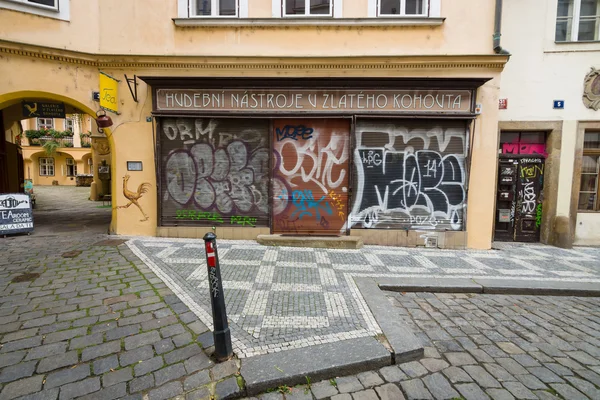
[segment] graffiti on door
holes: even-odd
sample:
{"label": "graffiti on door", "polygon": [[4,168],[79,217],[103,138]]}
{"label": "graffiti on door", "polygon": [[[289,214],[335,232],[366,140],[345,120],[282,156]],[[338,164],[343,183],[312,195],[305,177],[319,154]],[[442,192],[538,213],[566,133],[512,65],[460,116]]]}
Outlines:
{"label": "graffiti on door", "polygon": [[464,205],[466,200],[464,159],[466,130],[464,123],[444,122],[444,126],[423,122],[418,124],[414,123],[367,121],[360,121],[356,130],[356,145],[354,156],[356,174],[354,179],[355,195],[351,216],[352,227],[373,228],[419,229],[443,229],[460,230],[463,226]]}
{"label": "graffiti on door", "polygon": [[305,119],[301,120],[274,120],[274,156],[273,199],[274,233],[342,233],[346,227],[348,188],[348,162],[349,122],[345,120],[327,119]]}
{"label": "graffiti on door", "polygon": [[516,241],[534,241],[539,240],[539,231],[542,220],[542,205],[544,166],[544,160],[541,158],[520,158],[519,163],[518,172],[517,191],[515,223],[516,227],[514,237]]}
{"label": "graffiti on door", "polygon": [[268,174],[269,170],[268,129],[267,123],[262,121],[244,121],[195,118],[169,118],[162,121],[161,151],[163,159],[163,207],[162,214],[168,218],[180,219],[182,215],[207,215],[215,213],[228,218],[214,219],[211,223],[230,222],[237,225],[240,218],[246,217],[257,225],[264,225],[268,223]]}

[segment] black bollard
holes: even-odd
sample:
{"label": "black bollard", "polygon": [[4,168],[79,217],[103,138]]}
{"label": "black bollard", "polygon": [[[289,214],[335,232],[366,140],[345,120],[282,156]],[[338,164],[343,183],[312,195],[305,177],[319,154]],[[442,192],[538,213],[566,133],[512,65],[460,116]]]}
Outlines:
{"label": "black bollard", "polygon": [[233,355],[230,332],[227,319],[224,295],[222,286],[215,234],[209,231],[204,237],[207,261],[209,288],[211,300],[214,328],[213,333],[215,348],[215,358],[219,361],[224,361],[228,359]]}

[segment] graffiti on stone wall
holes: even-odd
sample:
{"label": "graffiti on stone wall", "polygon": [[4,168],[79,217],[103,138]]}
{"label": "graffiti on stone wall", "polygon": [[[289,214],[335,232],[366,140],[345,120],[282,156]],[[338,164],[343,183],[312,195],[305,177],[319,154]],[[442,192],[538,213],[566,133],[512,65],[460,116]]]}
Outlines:
{"label": "graffiti on stone wall", "polygon": [[426,128],[405,126],[401,123],[373,123],[363,122],[357,126],[354,158],[356,171],[355,182],[355,197],[351,217],[351,227],[376,228],[387,227],[401,229],[443,229],[460,230],[463,226],[464,205],[466,200],[464,158],[466,130],[464,126],[445,127],[433,126]]}
{"label": "graffiti on stone wall", "polygon": [[348,183],[348,161],[349,123],[343,120],[313,120],[291,121],[284,120],[275,122],[273,200],[274,229],[278,232],[294,232],[292,233],[327,231],[339,233],[346,229],[346,219]]}
{"label": "graffiti on stone wall", "polygon": [[214,212],[227,218],[243,214],[261,218],[266,224],[268,212],[268,190],[269,156],[267,132],[259,123],[249,126],[247,121],[242,125],[235,125],[235,121],[198,118],[182,118],[178,119],[164,119],[162,125],[163,145],[169,148],[164,160],[163,181],[166,188],[163,193],[163,201],[173,200],[179,206],[194,206],[198,213]]}

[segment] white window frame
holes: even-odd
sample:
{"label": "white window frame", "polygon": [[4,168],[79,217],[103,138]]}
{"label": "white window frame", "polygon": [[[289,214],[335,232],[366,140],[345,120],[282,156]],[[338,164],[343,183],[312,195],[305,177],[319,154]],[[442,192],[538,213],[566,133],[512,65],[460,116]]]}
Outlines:
{"label": "white window frame", "polygon": [[236,0],[236,15],[214,15],[218,8],[217,0],[207,0],[211,2],[211,15],[195,15],[195,8],[196,0],[178,0],[178,17],[181,18],[248,18],[248,0]]}
{"label": "white window frame", "polygon": [[41,157],[43,158],[39,158],[39,175],[42,176],[55,176],[55,167],[54,158],[46,157]]}
{"label": "white window frame", "polygon": [[[54,120],[51,118],[37,118],[36,122],[38,130],[39,129],[54,129]],[[50,123],[48,127],[47,121],[50,121]],[[42,120],[46,121],[42,123],[41,120]]]}
{"label": "white window frame", "polygon": [[[74,132],[74,119],[72,118],[65,118],[65,123],[64,130],[67,131]],[[70,129],[69,127],[70,124]]]}
{"label": "white window frame", "polygon": [[406,14],[406,0],[395,0],[399,2],[400,12],[397,14],[383,14],[380,12],[381,8],[381,0],[377,0],[377,13],[378,17],[387,17],[385,18],[392,17],[429,17],[429,0],[424,0],[423,11],[425,11],[420,14]]}
{"label": "white window frame", "polygon": [[368,17],[373,18],[441,18],[441,0],[427,0],[427,4],[425,8],[428,12],[424,14],[420,15],[411,15],[391,14],[387,14],[379,15],[379,8],[380,0],[368,0]]}
{"label": "white window frame", "polygon": [[327,1],[329,4],[329,13],[325,14],[310,14],[311,0],[305,0],[305,7],[304,14],[287,14],[285,9],[287,0],[281,0],[281,13],[283,17],[288,18],[317,18],[330,17],[334,16],[335,0],[319,0],[324,2]]}
{"label": "white window frame", "polygon": [[[77,166],[74,159],[72,158],[67,158],[66,161],[66,167],[67,165],[66,172],[67,172],[66,175],[69,176],[73,176],[77,175]],[[73,174],[69,174],[69,167],[72,167]]]}
{"label": "white window frame", "polygon": [[66,21],[70,21],[70,0],[55,0],[56,7],[47,6],[30,2],[26,0],[0,0],[0,8],[8,9],[28,13]]}
{"label": "white window frame", "polygon": [[[556,32],[555,35],[555,41],[558,43],[583,42],[589,42],[589,40],[579,40],[579,28],[581,16],[581,0],[572,0],[572,11],[570,33],[570,37],[568,40],[560,41],[556,41]],[[593,41],[597,41],[600,40],[600,23],[597,23],[595,38]],[[558,10],[558,2],[557,4],[555,24],[555,31],[557,25],[559,21]],[[563,19],[566,18],[568,22],[569,17],[559,17]],[[600,12],[598,9],[597,13]],[[597,5],[600,7],[600,4]]]}

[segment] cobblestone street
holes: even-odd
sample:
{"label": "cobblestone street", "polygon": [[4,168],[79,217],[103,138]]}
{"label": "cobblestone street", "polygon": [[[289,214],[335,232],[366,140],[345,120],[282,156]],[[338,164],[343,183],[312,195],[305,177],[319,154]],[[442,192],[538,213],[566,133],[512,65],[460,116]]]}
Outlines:
{"label": "cobblestone street", "polygon": [[261,400],[273,400],[290,399],[372,400],[429,399],[503,400],[516,399],[567,399],[600,399],[600,298],[536,296],[518,296],[470,294],[396,293],[388,292],[387,296],[398,317],[414,329],[425,347],[425,357],[420,360],[382,368],[377,370],[291,388],[283,387],[276,391],[258,396]]}

